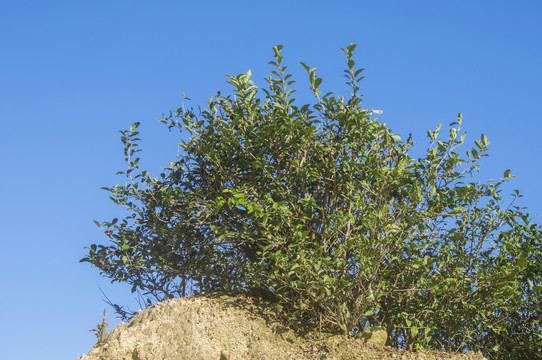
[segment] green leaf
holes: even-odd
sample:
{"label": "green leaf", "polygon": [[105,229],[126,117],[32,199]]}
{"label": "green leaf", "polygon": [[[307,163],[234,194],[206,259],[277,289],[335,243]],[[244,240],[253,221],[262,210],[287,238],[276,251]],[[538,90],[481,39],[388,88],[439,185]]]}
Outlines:
{"label": "green leaf", "polygon": [[314,86],[317,90],[320,85],[322,81],[322,79],[320,78],[316,78],[314,82]]}

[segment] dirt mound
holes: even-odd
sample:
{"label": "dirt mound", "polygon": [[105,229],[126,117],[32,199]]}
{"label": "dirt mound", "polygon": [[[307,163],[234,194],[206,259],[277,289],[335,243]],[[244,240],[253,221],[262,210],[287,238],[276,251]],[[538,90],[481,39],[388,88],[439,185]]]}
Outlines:
{"label": "dirt mound", "polygon": [[253,360],[322,359],[330,360],[371,359],[429,359],[479,360],[484,359],[482,355],[476,354],[459,355],[419,352],[413,353],[387,347],[380,347],[358,339],[346,338],[342,336],[325,336],[321,339],[300,336],[276,322],[266,309],[253,304],[251,300],[243,297],[234,298],[228,297],[213,298],[201,297],[189,297],[180,299],[173,299],[150,307],[136,315],[129,323],[122,323],[107,335],[102,346],[96,346],[87,354],[77,360],[148,360],[162,359],[213,360]]}

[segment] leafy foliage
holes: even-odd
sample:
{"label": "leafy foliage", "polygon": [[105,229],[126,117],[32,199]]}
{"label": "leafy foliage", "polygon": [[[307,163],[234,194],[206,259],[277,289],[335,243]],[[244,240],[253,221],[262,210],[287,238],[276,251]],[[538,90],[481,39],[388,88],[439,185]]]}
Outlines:
{"label": "leafy foliage", "polygon": [[273,71],[267,79],[268,89],[258,89],[250,79],[250,73],[227,77],[234,90],[233,96],[216,95],[202,112],[181,108],[161,120],[168,128],[190,133],[191,139],[182,141],[183,154],[157,178],[138,168],[138,123],[120,134],[125,147],[128,183],[106,189],[114,202],[129,209],[129,217],[101,223],[111,243],[107,246],[92,244],[85,259],[114,281],[129,283],[152,302],[203,291],[251,292],[282,305],[294,320],[346,334],[369,325],[384,326],[389,332],[388,344],[403,348],[455,351],[478,350],[493,358],[535,358],[542,347],[541,301],[542,289],[541,243],[542,227],[520,208],[504,202],[500,187],[513,176],[508,169],[500,181],[475,182],[480,159],[486,156],[489,142],[483,134],[463,158],[456,149],[464,143],[461,114],[450,126],[447,139],[439,140],[441,126],[427,134],[430,141],[425,156],[415,160],[408,154],[414,142],[402,139],[372,117],[373,111],[362,108],[358,85],[363,69],[356,69],[353,58],[354,44],[344,49],[347,57],[345,76],[351,89],[349,98],[321,93],[322,79],[305,63],[315,104],[295,105],[292,75],[286,72],[280,46],[274,47]]}

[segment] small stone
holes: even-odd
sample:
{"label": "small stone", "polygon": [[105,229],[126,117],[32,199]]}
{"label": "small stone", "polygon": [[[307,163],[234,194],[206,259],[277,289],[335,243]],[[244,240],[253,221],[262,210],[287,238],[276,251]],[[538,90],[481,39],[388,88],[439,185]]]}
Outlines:
{"label": "small stone", "polygon": [[364,328],[362,332],[358,336],[366,342],[377,346],[382,348],[386,345],[387,337],[388,336],[387,332],[383,327],[377,326],[371,326],[373,327]]}

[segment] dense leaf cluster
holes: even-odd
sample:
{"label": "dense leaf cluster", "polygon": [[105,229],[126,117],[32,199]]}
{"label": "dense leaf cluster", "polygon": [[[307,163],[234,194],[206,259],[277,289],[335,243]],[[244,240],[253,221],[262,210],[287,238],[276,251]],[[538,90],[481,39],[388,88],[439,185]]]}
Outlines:
{"label": "dense leaf cluster", "polygon": [[311,68],[304,64],[316,102],[297,107],[291,87],[293,83],[282,62],[281,45],[274,48],[275,57],[267,89],[256,88],[248,73],[228,78],[235,91],[230,97],[218,93],[200,113],[181,108],[161,120],[168,128],[190,133],[190,139],[181,143],[184,153],[157,178],[138,168],[138,123],[122,133],[129,182],[108,189],[112,200],[130,210],[127,218],[98,224],[106,229],[110,245],[92,245],[83,261],[89,261],[114,281],[127,282],[154,302],[203,291],[251,292],[281,305],[293,319],[332,331],[351,333],[367,325],[381,325],[389,331],[389,345],[411,349],[434,349],[450,351],[479,350],[491,358],[536,358],[542,345],[542,274],[541,255],[542,229],[522,209],[503,202],[500,187],[513,176],[507,170],[501,180],[483,183],[473,180],[489,143],[484,134],[463,157],[456,150],[464,141],[461,116],[450,127],[447,139],[439,140],[440,127],[428,133],[430,144],[423,158],[410,157],[411,139],[404,141],[372,117],[373,111],[362,108],[358,85],[362,69],[356,69],[352,55],[356,45],[345,48],[348,66],[344,73],[351,91],[348,98],[320,92],[321,80]]}

